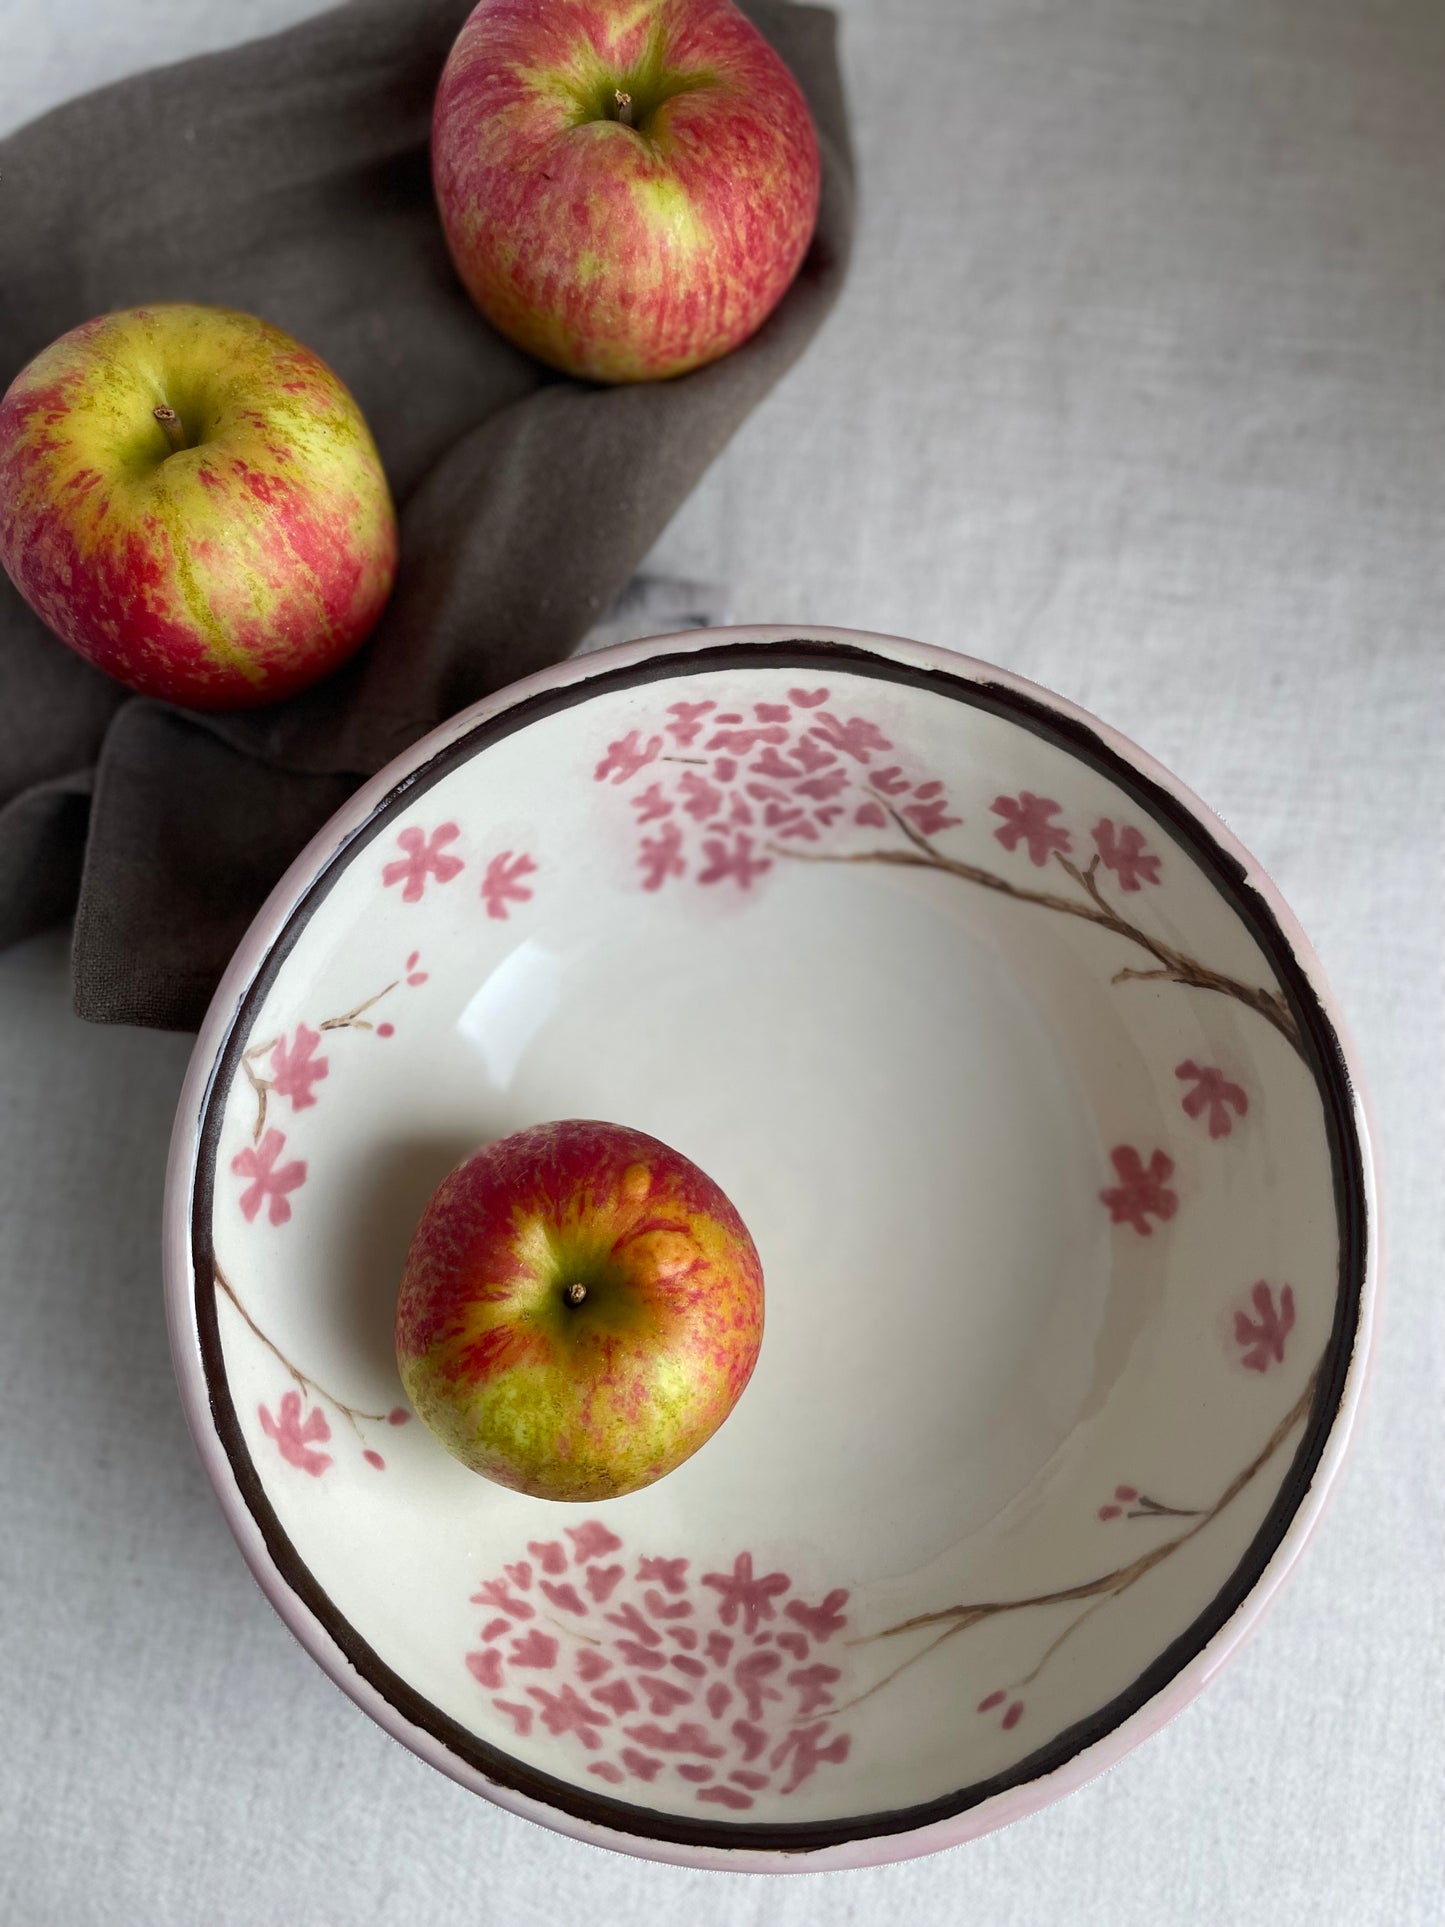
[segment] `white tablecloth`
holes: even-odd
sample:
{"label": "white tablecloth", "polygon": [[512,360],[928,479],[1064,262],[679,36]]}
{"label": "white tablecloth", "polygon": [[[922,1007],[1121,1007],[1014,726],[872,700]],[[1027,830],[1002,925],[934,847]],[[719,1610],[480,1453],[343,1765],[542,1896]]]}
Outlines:
{"label": "white tablecloth", "polygon": [[[181,1424],[165,1345],[156,1246],[164,1151],[187,1040],[82,1027],[69,1015],[61,934],[0,958],[0,1704],[0,1920],[23,1927],[444,1922],[568,1923],[1097,1923],[1123,1927],[1440,1922],[1445,1871],[1441,906],[1445,688],[1445,11],[1436,0],[845,0],[845,43],[864,193],[859,253],[843,305],[810,356],[743,432],[660,544],[658,567],[730,586],[737,620],[835,622],[905,633],[993,658],[1079,699],[1147,745],[1211,801],[1271,870],[1312,936],[1355,1027],[1378,1118],[1393,1257],[1373,1395],[1358,1453],[1309,1558],[1257,1640],[1184,1718],[1086,1791],[1001,1836],[898,1870],[765,1881],[667,1870],[579,1847],[490,1808],[424,1767],[369,1724],[292,1643],[235,1553]],[[302,0],[0,0],[0,126],[126,70],[268,29],[308,10]]]}

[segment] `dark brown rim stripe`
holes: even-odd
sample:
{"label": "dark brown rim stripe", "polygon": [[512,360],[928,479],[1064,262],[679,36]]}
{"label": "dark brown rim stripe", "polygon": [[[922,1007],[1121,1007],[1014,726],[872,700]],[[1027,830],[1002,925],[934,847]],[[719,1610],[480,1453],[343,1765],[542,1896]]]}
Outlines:
{"label": "dark brown rim stripe", "polygon": [[[722,642],[694,651],[667,653],[530,696],[474,727],[397,784],[332,856],[288,917],[238,1005],[202,1100],[191,1221],[196,1321],[212,1416],[237,1484],[277,1573],[359,1675],[405,1719],[483,1777],[587,1823],[639,1838],[704,1848],[808,1853],[857,1839],[923,1829],[1055,1771],[1147,1705],[1210,1642],[1254,1589],[1307,1493],[1337,1412],[1353,1349],[1367,1264],[1367,1202],[1349,1071],[1338,1036],[1269,905],[1185,805],[1122,758],[1087,725],[1011,687],[879,655],[855,644],[799,638],[770,642]],[[351,861],[386,827],[397,811],[473,756],[531,724],[610,691],[750,665],[840,673],[919,688],[1001,717],[1062,748],[1112,781],[1186,849],[1212,879],[1265,953],[1295,1015],[1321,1100],[1330,1152],[1340,1245],[1339,1283],[1331,1338],[1306,1429],[1273,1506],[1238,1566],[1200,1615],[1124,1692],[1005,1771],[929,1802],[830,1821],[749,1824],[700,1820],[619,1801],[546,1774],[477,1739],[392,1671],[331,1602],[299,1556],[265,1496],[241,1434],[220,1347],[211,1237],[216,1162],[224,1107],[255,1012],[312,915]]]}

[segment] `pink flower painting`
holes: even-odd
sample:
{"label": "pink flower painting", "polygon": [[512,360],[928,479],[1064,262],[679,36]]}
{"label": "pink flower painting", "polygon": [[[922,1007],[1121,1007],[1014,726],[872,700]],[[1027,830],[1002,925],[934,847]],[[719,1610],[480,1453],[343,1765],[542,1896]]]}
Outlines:
{"label": "pink flower painting", "polygon": [[639,731],[634,729],[623,738],[610,744],[605,755],[594,769],[594,781],[609,781],[616,785],[623,785],[659,755],[663,746],[662,738],[656,735],[649,737],[644,745]]}
{"label": "pink flower painting", "polygon": [[1175,1067],[1175,1077],[1194,1086],[1182,1098],[1182,1107],[1187,1116],[1196,1119],[1206,1117],[1210,1137],[1215,1139],[1230,1136],[1236,1119],[1246,1116],[1249,1107],[1247,1094],[1241,1086],[1228,1080],[1218,1067],[1201,1067],[1192,1060],[1185,1060]]}
{"label": "pink flower painting", "polygon": [[295,1390],[288,1390],[279,1401],[279,1416],[274,1417],[264,1404],[258,1407],[259,1421],[264,1432],[275,1441],[282,1458],[288,1463],[317,1478],[333,1464],[331,1456],[314,1448],[319,1444],[327,1442],[331,1436],[328,1422],[319,1407],[313,1407],[303,1421],[301,1394]]}
{"label": "pink flower painting", "polygon": [[1099,1191],[1099,1198],[1108,1207],[1112,1223],[1130,1225],[1143,1236],[1151,1235],[1153,1227],[1149,1221],[1151,1216],[1165,1222],[1173,1217],[1178,1206],[1178,1196],[1166,1183],[1174,1171],[1173,1161],[1161,1150],[1154,1150],[1146,1166],[1137,1150],[1129,1146],[1119,1146],[1110,1155],[1120,1182],[1117,1186]]}
{"label": "pink flower painting", "polygon": [[641,887],[650,893],[689,875],[698,884],[747,895],[774,869],[778,854],[810,852],[839,824],[888,828],[889,813],[919,836],[932,837],[961,824],[939,779],[906,767],[883,728],[872,718],[831,707],[829,689],[789,689],[786,700],[757,701],[736,710],[720,710],[715,699],[668,704],[660,733],[635,729],[610,743],[591,773],[597,782],[631,789]]}
{"label": "pink flower painting", "polygon": [[[767,1790],[790,1797],[819,1772],[847,1760],[852,1742],[835,1717],[847,1661],[843,1650],[822,1658],[816,1651],[846,1628],[848,1590],[834,1587],[816,1603],[797,1593],[788,1573],[757,1569],[751,1552],[739,1552],[729,1569],[695,1574],[689,1557],[628,1551],[620,1534],[595,1518],[526,1546],[527,1557],[504,1565],[471,1595],[484,1614],[475,1645],[462,1656],[467,1672],[511,1730],[524,1735],[539,1727],[577,1753],[588,1773],[609,1786],[667,1786],[700,1803],[743,1813]],[[547,1632],[533,1618],[532,1599],[552,1609]]]}
{"label": "pink flower painting", "polygon": [[533,893],[521,880],[537,871],[538,866],[531,856],[506,850],[490,860],[479,891],[490,919],[508,920],[510,905],[524,903],[531,900]]}
{"label": "pink flower painting", "polygon": [[304,1183],[307,1172],[306,1161],[292,1160],[283,1164],[279,1161],[286,1141],[283,1133],[273,1128],[266,1131],[257,1146],[248,1146],[232,1159],[231,1169],[234,1174],[250,1181],[239,1200],[242,1214],[248,1223],[255,1220],[264,1203],[267,1207],[269,1222],[276,1227],[290,1220],[292,1209],[288,1195]]}
{"label": "pink flower painting", "polygon": [[1052,853],[1068,854],[1072,841],[1070,832],[1063,826],[1050,820],[1061,813],[1062,805],[1025,789],[1016,796],[998,795],[990,806],[992,813],[1003,819],[1002,825],[994,830],[994,836],[1007,851],[1015,851],[1021,842],[1025,845],[1030,861],[1037,867],[1043,867]]}
{"label": "pink flower painting", "polygon": [[1276,1295],[1268,1283],[1261,1279],[1252,1286],[1249,1311],[1242,1309],[1236,1312],[1233,1327],[1234,1338],[1241,1351],[1240,1363],[1248,1370],[1263,1374],[1275,1364],[1284,1363],[1286,1338],[1295,1325],[1295,1303],[1293,1289],[1286,1283]]}
{"label": "pink flower painting", "polygon": [[328,1058],[314,1056],[321,1034],[301,1022],[290,1044],[284,1036],[275,1045],[270,1058],[270,1087],[277,1094],[288,1099],[296,1112],[310,1107],[317,1103],[312,1086],[329,1075]]}
{"label": "pink flower painting", "polygon": [[463,859],[446,852],[445,846],[459,838],[460,830],[456,823],[448,821],[440,825],[428,835],[414,825],[398,832],[397,843],[404,856],[385,864],[382,874],[384,888],[402,884],[402,900],[409,903],[422,900],[429,876],[442,885],[457,876],[465,867]]}
{"label": "pink flower painting", "polygon": [[1156,886],[1160,881],[1160,858],[1148,850],[1143,834],[1131,825],[1116,831],[1113,821],[1105,817],[1096,826],[1092,833],[1102,864],[1114,874],[1122,891],[1136,893],[1144,882]]}

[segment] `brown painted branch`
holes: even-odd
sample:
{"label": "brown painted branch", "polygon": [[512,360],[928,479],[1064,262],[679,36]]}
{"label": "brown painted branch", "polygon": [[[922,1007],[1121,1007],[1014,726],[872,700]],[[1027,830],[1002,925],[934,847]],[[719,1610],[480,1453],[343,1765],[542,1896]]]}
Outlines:
{"label": "brown painted branch", "polygon": [[604,1643],[601,1639],[583,1632],[574,1626],[564,1623],[551,1614],[543,1614],[544,1623],[552,1625],[559,1634],[567,1638],[599,1648]]}
{"label": "brown painted branch", "polygon": [[321,1021],[317,1029],[323,1032],[350,1027],[370,1029],[372,1025],[360,1021],[362,1014],[384,998],[398,986],[398,978],[342,1015]]}
{"label": "brown painted branch", "polygon": [[268,1095],[273,1086],[269,1081],[258,1076],[253,1067],[253,1060],[262,1058],[275,1048],[280,1039],[275,1037],[265,1044],[252,1047],[242,1055],[242,1068],[258,1100],[257,1114],[252,1133],[253,1142],[259,1142],[263,1132],[267,1114]]}
{"label": "brown painted branch", "polygon": [[1017,1691],[1033,1684],[1058,1652],[1087,1621],[1090,1617],[1108,1603],[1108,1596],[1095,1599],[1083,1608],[1075,1617],[1047,1646],[1032,1669],[1013,1683],[1013,1690]]}
{"label": "brown painted branch", "polygon": [[982,867],[948,857],[901,815],[881,792],[870,791],[909,842],[913,849],[830,853],[768,844],[771,854],[811,862],[868,862],[935,869],[1018,901],[1083,920],[1139,946],[1155,959],[1158,969],[1143,972],[1127,969],[1115,975],[1115,983],[1130,979],[1169,981],[1230,997],[1264,1018],[1299,1052],[1303,1044],[1292,1012],[1279,995],[1209,968],[1138,927],[1108,904],[1097,884],[1097,856],[1084,871],[1056,851],[1057,861],[1083,894],[1081,899],[1024,887]]}
{"label": "brown painted branch", "polygon": [[[840,1715],[871,1698],[890,1684],[904,1672],[928,1657],[944,1643],[970,1627],[987,1614],[981,1611],[977,1617],[962,1616],[955,1620],[918,1652],[911,1655],[857,1695],[830,1710],[830,1717]],[[848,1642],[855,1645],[869,1643],[869,1638]],[[791,1723],[800,1724],[800,1717]],[[870,1639],[884,1636],[874,1634]]]}
{"label": "brown painted branch", "polygon": [[389,1414],[368,1412],[350,1406],[295,1365],[290,1359],[259,1325],[241,1300],[235,1288],[218,1263],[213,1261],[213,1278],[216,1288],[223,1292],[248,1328],[282,1365],[302,1391],[324,1400],[345,1417],[355,1430],[359,1421],[384,1422]]}
{"label": "brown painted branch", "polygon": [[1190,1527],[1127,1563],[1093,1579],[1046,1593],[1009,1600],[966,1603],[919,1615],[851,1642],[860,1645],[946,1622],[960,1622],[971,1625],[998,1614],[1124,1592],[1209,1525],[1242,1493],[1278,1450],[1284,1440],[1307,1413],[1324,1360],[1319,1361],[1299,1397],[1276,1426],[1261,1449],[1208,1508],[1198,1513]]}
{"label": "brown painted branch", "polygon": [[1100,860],[1097,852],[1083,871],[1078,871],[1066,863],[1061,853],[1055,852],[1060,863],[1074,874],[1077,880],[1101,912],[1108,916],[1112,915],[1111,908],[1103,897],[1097,879]]}

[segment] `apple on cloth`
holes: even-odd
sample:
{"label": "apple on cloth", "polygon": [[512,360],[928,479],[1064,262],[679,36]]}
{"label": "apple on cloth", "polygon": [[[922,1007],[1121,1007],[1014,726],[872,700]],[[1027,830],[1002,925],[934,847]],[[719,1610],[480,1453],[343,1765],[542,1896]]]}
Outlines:
{"label": "apple on cloth", "polygon": [[740,1216],[716,1184],[684,1156],[643,1132],[597,1120],[564,1120],[526,1128],[475,1152],[442,1181],[424,1211],[411,1242],[397,1303],[396,1346],[401,1379],[419,1416],[459,1461],[499,1484],[544,1499],[590,1504],[640,1489],[670,1472],[704,1445],[736,1405],[756,1365],[763,1329],[763,1278],[756,1251]]}
{"label": "apple on cloth", "polygon": [[556,0],[523,8],[509,0],[480,0],[450,54],[437,94],[431,151],[438,204],[457,271],[482,312],[510,339],[567,373],[609,382],[668,378],[716,359],[753,334],[778,302],[802,262],[817,215],[821,161],[807,103],[783,60],[730,0]]}
{"label": "apple on cloth", "polygon": [[361,782],[447,715],[570,652],[617,598],[680,503],[749,413],[811,342],[842,285],[852,221],[851,167],[830,12],[781,0],[744,0],[744,10],[777,49],[806,95],[819,139],[823,183],[814,241],[786,296],[754,336],[722,360],[675,381],[603,389],[561,379],[487,326],[455,276],[436,208],[429,167],[432,106],[447,56],[470,11],[469,0],[353,0],[279,35],[133,78],[55,110],[0,143],[7,216],[0,228],[0,388],[56,337],[98,313],[181,299],[262,315],[316,352],[353,394],[374,436],[400,514],[401,563],[391,600],[366,647],[322,684],[258,710],[209,715],[128,694],[54,640],[8,582],[0,579],[0,945],[74,913],[72,964],[76,1008],[92,1020],[195,1027],[245,926],[289,862]]}
{"label": "apple on cloth", "polygon": [[356,650],[374,627],[392,587],[397,563],[397,525],[376,445],[353,398],[324,362],[288,335],[251,314],[178,302],[116,313],[84,322],[41,351],[0,397],[0,564],[40,618],[82,656],[135,691],[203,709],[248,706],[278,700],[327,675]]}

